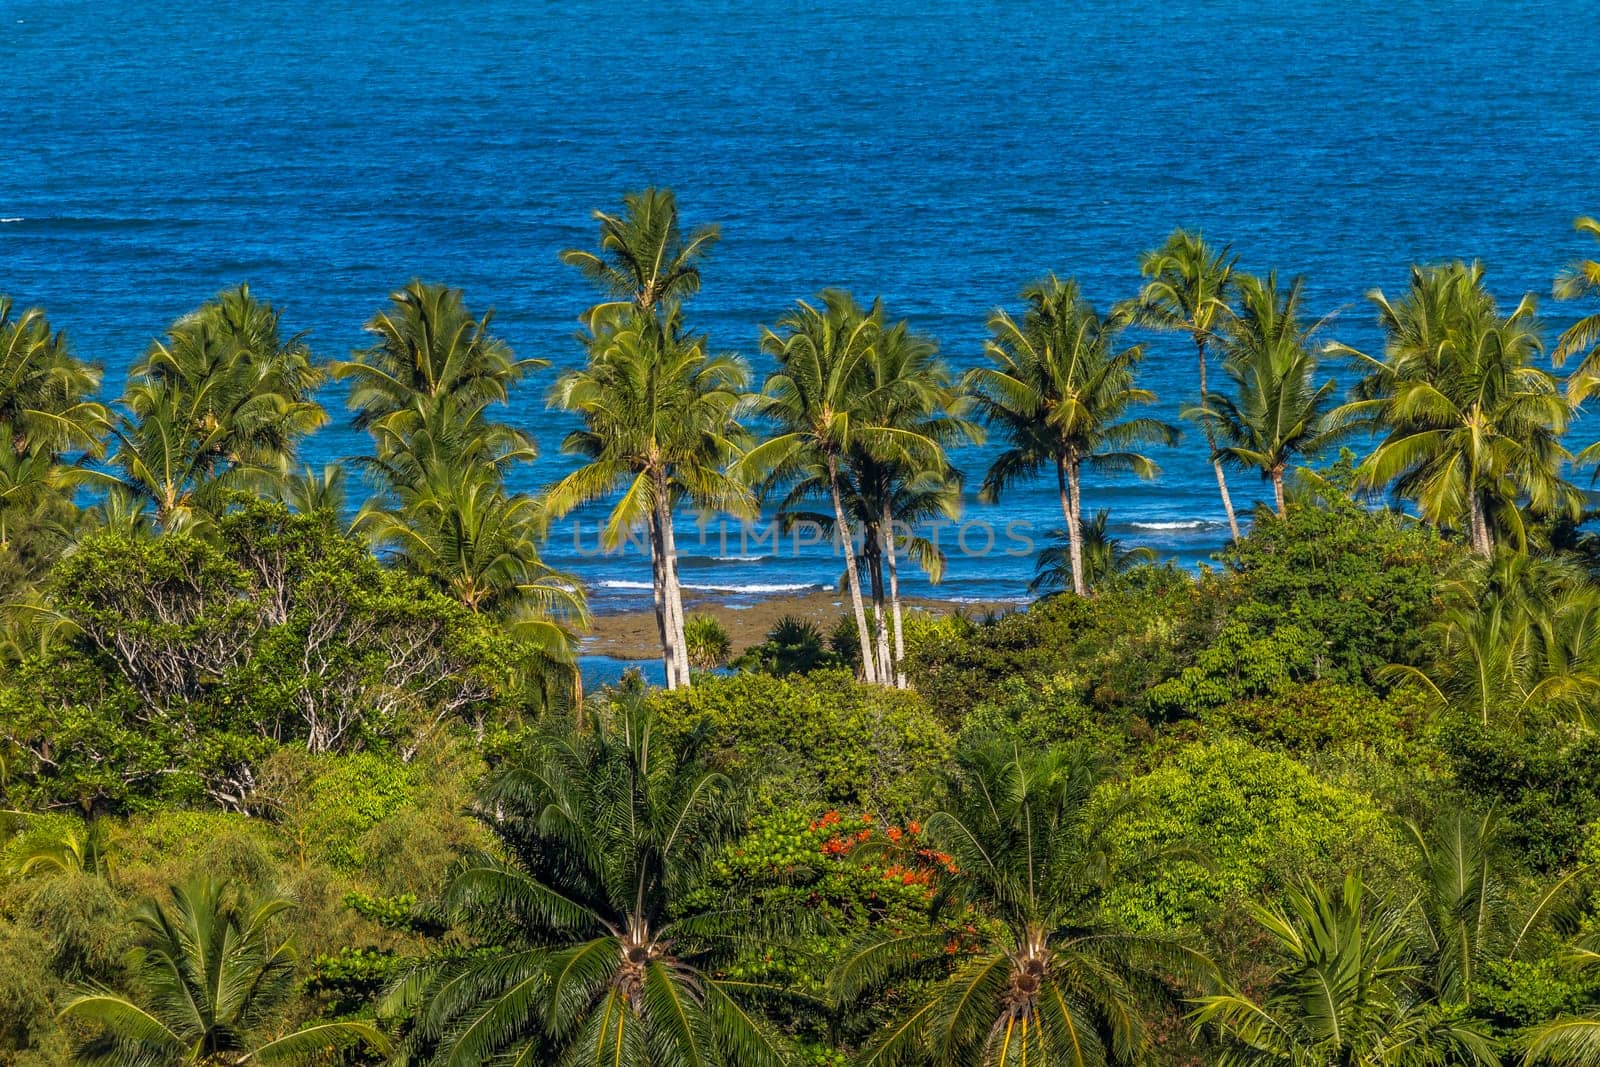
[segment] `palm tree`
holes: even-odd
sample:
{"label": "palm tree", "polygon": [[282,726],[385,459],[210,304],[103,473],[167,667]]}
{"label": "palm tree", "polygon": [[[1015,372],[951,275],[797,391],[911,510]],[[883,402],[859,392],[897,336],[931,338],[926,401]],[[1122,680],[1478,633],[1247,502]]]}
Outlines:
{"label": "palm tree", "polygon": [[462,290],[414,281],[390,296],[391,307],[374,315],[363,328],[378,339],[371,347],[355,352],[355,359],[330,364],[334,378],[352,381],[348,403],[356,413],[356,426],[364,429],[389,416],[426,407],[448,396],[460,411],[480,410],[508,399],[511,388],[530,371],[548,366],[545,360],[516,358],[509,345],[490,332],[493,311],[475,319],[464,304]]}
{"label": "palm tree", "polygon": [[30,308],[13,318],[13,301],[0,295],[0,427],[4,427],[14,455],[44,454],[56,456],[75,449],[98,453],[100,436],[110,424],[109,414],[102,405],[90,399],[102,382],[99,369],[75,359],[63,333],[53,332],[41,308]]}
{"label": "palm tree", "polygon": [[738,418],[749,376],[737,357],[710,355],[703,337],[681,336],[675,314],[662,330],[636,311],[600,310],[591,320],[588,366],[559,378],[550,395],[552,404],[582,415],[585,425],[565,438],[562,451],[589,460],[545,492],[545,507],[557,518],[588,502],[619,493],[600,536],[603,547],[613,550],[631,530],[645,529],[649,535],[658,627],[669,688],[691,684],[681,591],[678,577],[673,514],[679,501],[686,500],[707,511],[751,515],[754,504],[744,484],[727,472],[740,455],[747,437]]}
{"label": "palm tree", "polygon": [[[949,463],[946,448],[982,439],[982,429],[967,417],[974,402],[958,388],[933,339],[913,332],[904,320],[877,330],[862,376],[875,408],[864,416],[873,428],[892,431],[898,439],[897,454],[883,459],[858,444],[846,456],[840,486],[847,517],[866,533],[858,566],[863,571],[874,602],[874,633],[877,659],[885,678],[903,689],[908,683],[898,666],[904,655],[903,611],[899,595],[898,564],[902,555],[912,558],[937,582],[945,557],[936,544],[911,532],[919,522],[936,517],[955,518],[960,511],[962,474]],[[796,479],[777,508],[780,521],[812,523],[827,534],[835,534],[836,517],[807,509],[814,498],[831,499],[831,485],[824,467]]]}
{"label": "palm tree", "polygon": [[1134,386],[1134,369],[1143,355],[1139,346],[1118,349],[1118,339],[1127,317],[1118,311],[1102,318],[1081,294],[1075,281],[1061,281],[1052,275],[1022,290],[1029,306],[1020,323],[1002,309],[991,315],[985,353],[994,366],[976,369],[969,378],[980,410],[991,426],[999,427],[1011,446],[993,461],[983,481],[982,498],[994,502],[1017,480],[1034,475],[1047,464],[1054,468],[1069,542],[1073,592],[1082,596],[1088,588],[1083,566],[1081,476],[1085,467],[1102,472],[1131,472],[1143,478],[1154,478],[1160,468],[1134,448],[1149,441],[1175,442],[1176,429],[1152,417],[1123,419],[1130,405],[1154,402],[1154,393]]}
{"label": "palm tree", "polygon": [[1219,1065],[1274,1065],[1337,1064],[1343,1067],[1430,1067],[1438,1063],[1494,1065],[1500,1063],[1482,1032],[1431,1000],[1409,955],[1403,914],[1372,902],[1357,875],[1351,874],[1336,895],[1312,884],[1286,893],[1284,902],[1248,907],[1269,940],[1278,964],[1265,996],[1257,1000],[1239,987],[1224,983],[1219,992],[1199,998],[1192,1016],[1197,1028],[1217,1031],[1223,1047]]}
{"label": "palm tree", "polygon": [[317,1023],[285,1033],[281,1024],[284,1009],[296,992],[294,949],[272,936],[272,920],[292,905],[281,897],[255,901],[225,883],[202,878],[172,889],[172,907],[147,902],[135,916],[146,941],[141,959],[142,1003],[103,988],[74,997],[62,1010],[62,1016],[100,1027],[99,1035],[75,1051],[75,1063],[107,1065],[237,1065],[339,1061],[342,1051],[362,1045],[383,1055],[390,1051],[385,1037],[369,1024],[350,1021]]}
{"label": "palm tree", "polygon": [[[1200,233],[1177,229],[1160,248],[1145,252],[1140,258],[1140,273],[1147,279],[1134,307],[1139,322],[1156,329],[1188,333],[1196,348],[1199,395],[1207,395],[1208,345],[1219,337],[1222,328],[1233,316],[1230,302],[1236,258],[1227,246],[1214,252]],[[1211,423],[1205,422],[1206,438],[1232,539],[1238,540],[1240,533]]]}
{"label": "palm tree", "polygon": [[576,580],[543,564],[537,544],[544,525],[536,501],[525,494],[506,494],[492,467],[474,466],[459,470],[448,467],[429,467],[418,480],[395,489],[395,507],[364,509],[353,527],[374,544],[389,548],[410,570],[429,578],[474,614],[492,614],[508,621],[525,637],[539,636],[539,646],[560,656],[572,653],[571,637],[557,620],[588,621],[587,606]]}
{"label": "palm tree", "polygon": [[1594,701],[1600,696],[1600,596],[1580,569],[1569,563],[1503,552],[1490,561],[1479,561],[1441,585],[1442,610],[1428,628],[1425,646],[1433,650],[1432,660],[1419,666],[1391,665],[1381,672],[1385,678],[1414,686],[1439,708],[1472,712],[1486,725],[1497,714],[1519,715],[1533,708],[1564,710],[1583,721],[1593,716]]}
{"label": "palm tree", "polygon": [[258,301],[243,287],[223,293],[176,323],[132,370],[123,401],[126,411],[113,429],[115,446],[111,464],[121,471],[113,482],[154,507],[159,524],[171,527],[206,518],[215,491],[236,487],[260,491],[272,488],[293,466],[298,440],[326,421],[326,413],[312,396],[322,377],[301,337],[282,338],[279,311]]}
{"label": "palm tree", "polygon": [[1406,827],[1416,854],[1415,876],[1419,891],[1409,915],[1410,934],[1419,959],[1420,974],[1434,997],[1444,1004],[1471,1004],[1479,972],[1486,962],[1525,958],[1539,932],[1573,894],[1574,884],[1588,871],[1582,866],[1544,886],[1528,907],[1515,907],[1507,874],[1514,869],[1498,846],[1499,827],[1494,814],[1474,815],[1458,811],[1445,815],[1429,831],[1409,822]]}
{"label": "palm tree", "polygon": [[1317,359],[1307,344],[1316,327],[1306,328],[1300,321],[1301,278],[1294,279],[1286,290],[1280,290],[1275,272],[1264,279],[1242,274],[1233,279],[1239,302],[1238,313],[1225,324],[1223,332],[1224,371],[1234,384],[1234,395],[1205,391],[1199,406],[1185,410],[1185,416],[1203,422],[1212,438],[1220,438],[1219,458],[1241,468],[1254,468],[1272,484],[1278,517],[1285,517],[1284,478],[1290,463],[1298,456],[1312,456],[1335,444],[1344,431],[1323,425],[1338,388],[1331,379],[1316,386]]}
{"label": "palm tree", "polygon": [[[776,434],[746,453],[738,469],[764,475],[765,487],[808,481],[827,486],[837,539],[841,547],[862,654],[863,676],[868,682],[890,684],[894,678],[889,663],[880,663],[866,618],[853,529],[846,507],[843,486],[849,457],[858,453],[909,468],[936,468],[942,457],[928,436],[875,420],[893,400],[873,382],[871,367],[883,327],[881,306],[863,310],[849,293],[827,289],[818,308],[803,301],[774,328],[764,328],[761,346],[779,362],[754,402],[757,411],[772,422]],[[886,389],[901,390],[905,384],[899,381]]]}
{"label": "palm tree", "polygon": [[[1562,333],[1553,355],[1556,366],[1560,366],[1573,355],[1583,353],[1581,361],[1569,376],[1567,383],[1567,394],[1573,405],[1580,403],[1600,389],[1600,313],[1593,313],[1580,318]],[[1589,296],[1600,296],[1600,260],[1576,260],[1557,274],[1553,286],[1553,296],[1559,300],[1574,300]],[[1574,228],[1600,241],[1600,220],[1586,216],[1575,219]]]}
{"label": "palm tree", "polygon": [[[1194,975],[1210,969],[1206,961],[1167,938],[1131,934],[1113,923],[1101,908],[1108,889],[1130,873],[1107,849],[1106,829],[1126,808],[1091,801],[1101,776],[1078,750],[1026,751],[1007,742],[964,751],[951,806],[927,820],[926,837],[951,858],[935,898],[937,912],[973,908],[966,935],[973,942],[950,974],[934,982],[861,1053],[861,1067],[915,1063],[1019,1065],[1027,1062],[1078,1065],[1145,1062],[1151,1047],[1137,1011],[1144,994],[1160,986],[1157,975]],[[837,1003],[848,1004],[896,975],[921,970],[948,958],[946,932],[881,930],[846,951],[829,983]]]}
{"label": "palm tree", "polygon": [[[1123,542],[1109,533],[1109,509],[1098,509],[1091,520],[1083,520],[1080,534],[1082,570],[1086,587],[1091,591],[1104,580],[1138,565],[1154,563],[1157,558],[1156,552],[1147,546],[1124,547]],[[1049,533],[1055,542],[1041,552],[1037,559],[1035,576],[1029,583],[1028,592],[1035,595],[1046,592],[1070,588],[1072,583],[1072,555],[1069,540],[1063,530],[1053,530]]]}
{"label": "palm tree", "polygon": [[447,911],[490,952],[448,952],[422,962],[394,988],[383,1010],[418,1012],[408,1042],[412,1061],[454,1065],[579,1063],[657,1067],[686,1063],[739,1067],[782,1062],[766,1027],[740,1003],[741,983],[721,976],[716,968],[753,932],[750,916],[733,901],[709,903],[699,894],[705,872],[743,828],[733,787],[722,775],[709,771],[693,747],[674,753],[657,732],[642,699],[613,706],[614,720],[543,736],[528,755],[492,780],[481,797],[477,813],[501,844],[501,851],[468,859],[445,893]]}
{"label": "palm tree", "polygon": [[700,289],[700,261],[718,241],[721,233],[714,223],[683,234],[673,191],[649,188],[625,196],[621,216],[596,211],[593,216],[600,224],[599,252],[571,249],[560,252],[562,262],[575,267],[609,296],[627,301],[648,318],[659,321],[662,309],[668,311]]}
{"label": "palm tree", "polygon": [[1351,356],[1368,372],[1355,388],[1355,399],[1333,413],[1336,424],[1370,427],[1383,437],[1358,470],[1362,485],[1391,486],[1398,497],[1415,500],[1424,519],[1466,531],[1473,548],[1486,559],[1492,555],[1498,527],[1518,546],[1527,543],[1520,503],[1542,516],[1577,516],[1581,501],[1575,489],[1561,477],[1563,463],[1572,458],[1559,441],[1572,412],[1552,375],[1532,364],[1543,348],[1534,299],[1527,294],[1509,315],[1503,315],[1483,284],[1483,267],[1458,262],[1438,267],[1413,267],[1406,297],[1393,302],[1376,290],[1371,295],[1388,339],[1381,359],[1338,344],[1329,349]]}
{"label": "palm tree", "polygon": [[[1579,1067],[1596,1062],[1600,1055],[1600,1013],[1586,1016],[1566,1016],[1551,1020],[1535,1027],[1529,1035],[1523,1064],[1527,1067],[1544,1063],[1553,1067]],[[1591,934],[1572,946],[1567,954],[1569,967],[1586,970],[1600,967],[1600,938]]]}

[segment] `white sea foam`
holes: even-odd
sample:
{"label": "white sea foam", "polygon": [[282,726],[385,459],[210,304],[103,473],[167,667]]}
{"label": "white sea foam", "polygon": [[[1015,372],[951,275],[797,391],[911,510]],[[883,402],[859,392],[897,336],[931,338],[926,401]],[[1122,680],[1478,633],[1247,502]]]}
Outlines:
{"label": "white sea foam", "polygon": [[1148,530],[1180,530],[1205,528],[1214,524],[1203,520],[1186,520],[1182,521],[1133,522],[1127,524],[1132,528]]}
{"label": "white sea foam", "polygon": [[[698,592],[718,592],[736,594],[765,594],[798,592],[822,588],[814,583],[758,583],[742,584],[682,583],[682,589]],[[649,591],[654,588],[650,582],[626,580],[604,580],[593,584],[599,588],[615,590],[638,591]]]}
{"label": "white sea foam", "polygon": [[0,224],[4,224],[15,223],[25,221],[25,217],[0,217]]}
{"label": "white sea foam", "polygon": [[717,584],[685,584],[683,588],[696,591],[722,592],[738,594],[757,594],[798,592],[822,588],[814,583],[752,583],[739,585]]}
{"label": "white sea foam", "polygon": [[712,557],[715,562],[757,562],[769,558],[761,555],[729,555]]}

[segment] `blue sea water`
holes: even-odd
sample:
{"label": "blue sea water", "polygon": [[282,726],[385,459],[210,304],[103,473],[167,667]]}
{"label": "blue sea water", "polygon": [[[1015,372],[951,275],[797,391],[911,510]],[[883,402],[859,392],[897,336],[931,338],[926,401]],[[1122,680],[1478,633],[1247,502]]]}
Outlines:
{"label": "blue sea water", "polygon": [[[1246,268],[1305,274],[1312,311],[1337,315],[1329,334],[1363,347],[1378,344],[1365,291],[1402,288],[1410,262],[1481,256],[1504,299],[1548,290],[1555,269],[1588,249],[1569,227],[1574,215],[1600,212],[1600,88],[1593,79],[1600,4],[1313,0],[1281,4],[1148,0],[1113,3],[518,3],[276,2],[8,0],[0,5],[0,104],[9,120],[0,168],[0,292],[45,307],[83,355],[106,367],[108,395],[163,326],[219,290],[246,280],[330,359],[364,343],[360,325],[411,276],[459,285],[521,354],[574,365],[576,316],[593,296],[555,253],[596,239],[589,213],[648,183],[675,187],[688,223],[720,221],[724,235],[689,315],[719,346],[755,356],[758,327],[826,285],[848,286],[935,335],[958,368],[979,359],[987,314],[1044,271],[1073,275],[1103,305],[1135,291],[1137,254],[1180,224],[1233,244]],[[1156,483],[1090,480],[1085,506],[1110,508],[1118,536],[1192,563],[1220,545],[1223,515],[1194,433],[1185,448],[1155,451],[1165,471]],[[684,528],[685,582],[733,601],[834,582],[840,564],[823,550],[700,535]],[[640,556],[592,557],[593,530],[557,530],[547,557],[584,577],[600,610],[640,604],[650,575]],[[1032,561],[969,531],[966,555],[946,528],[951,561],[941,594],[974,600],[1021,597]],[[571,468],[557,448],[571,422],[543,405],[551,370],[518,395],[509,418],[536,433],[544,458],[514,477],[532,490]],[[1151,337],[1144,373],[1169,418],[1195,393],[1191,348],[1178,337]],[[969,499],[965,518],[1041,532],[1060,523],[1048,480],[989,508]],[[306,447],[313,464],[359,453],[366,444],[341,416]],[[994,444],[959,454],[975,487]],[[1268,495],[1255,479],[1234,475],[1235,498],[1245,504]],[[1574,309],[1547,307],[1554,328]]]}

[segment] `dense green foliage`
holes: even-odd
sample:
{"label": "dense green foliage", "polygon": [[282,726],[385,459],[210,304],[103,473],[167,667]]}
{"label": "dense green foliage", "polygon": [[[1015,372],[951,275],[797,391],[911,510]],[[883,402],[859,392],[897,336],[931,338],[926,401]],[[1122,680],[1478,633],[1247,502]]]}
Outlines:
{"label": "dense green foliage", "polygon": [[[245,287],[223,293],[153,341],[115,404],[42,313],[0,306],[0,657],[0,1064],[197,1063],[744,1065],[1339,1065],[1600,1063],[1600,565],[1570,473],[1600,453],[1563,444],[1577,403],[1596,392],[1595,315],[1584,315],[1553,347],[1579,364],[1562,383],[1529,296],[1503,311],[1476,264],[1417,268],[1400,300],[1373,295],[1386,341],[1380,354],[1314,344],[1299,285],[1243,275],[1230,252],[1181,230],[1141,259],[1142,289],[1102,314],[1066,278],[1029,285],[1021,317],[995,313],[985,373],[960,378],[925,334],[840,290],[796,307],[763,333],[763,390],[740,357],[712,353],[685,318],[717,229],[682,227],[671,193],[647,189],[599,222],[599,250],[563,253],[603,294],[583,317],[586,362],[548,394],[583,423],[566,444],[584,462],[549,491],[529,490],[532,439],[503,408],[545,364],[517,356],[456,288],[411,282],[369,320],[370,347],[329,365]],[[847,612],[837,625],[790,616],[745,649],[710,615],[684,615],[673,528],[683,509],[749,516],[758,504],[850,539]],[[1054,470],[1067,526],[1039,560],[1040,601],[994,618],[903,609],[899,563],[939,575],[944,559],[912,526],[959,510],[963,485],[945,449],[980,436],[973,413],[1005,437],[984,489]],[[1198,573],[1147,560],[1081,509],[1080,472],[1152,474],[1143,446],[1174,434],[1141,414],[1139,329],[1199,364],[1186,416],[1201,425],[1235,537]],[[540,560],[549,517],[604,500],[610,538],[647,537],[667,689],[629,679],[595,694],[576,684],[576,632],[589,622],[583,589]],[[328,375],[346,380],[371,496],[347,503],[345,467],[296,470]],[[1274,489],[1271,507],[1235,513],[1225,469],[1256,470]],[[1600,267],[1580,260],[1556,278],[1557,296],[1582,301],[1600,291]],[[1361,374],[1343,405],[1317,356],[1353,359]],[[1369,428],[1371,449],[1314,469],[1328,443]]]}

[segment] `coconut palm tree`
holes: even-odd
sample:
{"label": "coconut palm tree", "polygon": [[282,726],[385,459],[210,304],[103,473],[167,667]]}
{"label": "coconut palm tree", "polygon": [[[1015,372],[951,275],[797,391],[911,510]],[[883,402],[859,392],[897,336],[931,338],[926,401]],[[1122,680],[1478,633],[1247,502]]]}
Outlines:
{"label": "coconut palm tree", "polygon": [[1572,458],[1559,441],[1572,413],[1553,376],[1533,364],[1543,349],[1534,298],[1526,294],[1509,315],[1503,314],[1483,284],[1483,267],[1458,262],[1438,267],[1413,267],[1407,295],[1395,302],[1376,290],[1371,295],[1387,337],[1384,354],[1377,358],[1336,343],[1329,349],[1352,357],[1366,374],[1355,386],[1355,398],[1333,414],[1335,424],[1368,428],[1381,435],[1378,445],[1359,468],[1361,485],[1390,487],[1399,498],[1414,500],[1425,520],[1465,531],[1475,551],[1488,559],[1500,534],[1519,547],[1527,543],[1521,504],[1540,516],[1576,518],[1581,504],[1577,491],[1561,477],[1564,463]]}
{"label": "coconut palm tree", "polygon": [[[904,656],[903,608],[900,601],[898,567],[901,557],[912,558],[937,582],[945,555],[933,542],[912,532],[918,523],[936,517],[954,519],[960,511],[962,474],[949,463],[946,448],[982,439],[982,429],[968,417],[974,402],[958,388],[947,366],[939,359],[936,341],[913,332],[903,320],[877,331],[862,375],[875,407],[864,416],[871,426],[894,431],[905,445],[899,452],[917,457],[913,465],[896,456],[881,458],[858,444],[845,456],[841,487],[847,517],[865,534],[859,563],[874,601],[873,627],[877,659],[888,680],[903,688],[908,684],[898,665]],[[778,506],[778,517],[786,523],[810,522],[829,535],[837,533],[833,514],[809,510],[817,499],[831,500],[831,485],[824,467],[796,479]]]}
{"label": "coconut palm tree", "polygon": [[1003,433],[1011,446],[994,460],[985,476],[981,496],[995,502],[1016,481],[1036,474],[1047,465],[1054,469],[1068,538],[1073,592],[1086,596],[1088,587],[1082,559],[1082,471],[1131,472],[1143,478],[1154,477],[1160,468],[1135,448],[1148,442],[1174,443],[1178,431],[1157,418],[1123,418],[1132,405],[1154,402],[1155,394],[1134,385],[1134,369],[1143,355],[1141,347],[1118,348],[1120,332],[1128,318],[1122,311],[1102,317],[1081,294],[1075,281],[1050,276],[1023,289],[1028,307],[1020,322],[1002,309],[991,315],[985,353],[993,365],[976,369],[969,380],[984,418]]}
{"label": "coconut palm tree", "polygon": [[[1580,318],[1561,334],[1553,354],[1555,364],[1559,367],[1570,357],[1582,353],[1582,360],[1568,377],[1567,394],[1572,403],[1579,404],[1600,389],[1600,313],[1592,313]],[[1600,260],[1576,260],[1557,274],[1553,286],[1553,296],[1559,300],[1574,300],[1589,296],[1600,296]],[[1585,216],[1575,220],[1573,228],[1600,241],[1600,220]]]}
{"label": "coconut palm tree", "polygon": [[571,655],[572,637],[561,625],[561,620],[588,623],[586,602],[576,580],[543,564],[538,548],[544,525],[536,500],[524,494],[507,494],[492,468],[436,466],[425,470],[419,480],[395,488],[395,506],[362,510],[353,529],[391,552],[408,568],[431,579],[473,613],[498,615],[527,637],[537,635],[549,651]]}
{"label": "coconut palm tree", "polygon": [[645,529],[649,538],[659,634],[669,688],[691,684],[673,518],[677,503],[686,500],[705,511],[750,516],[755,505],[743,481],[727,473],[741,454],[747,437],[738,417],[748,380],[747,368],[735,357],[708,353],[704,337],[683,337],[674,314],[663,331],[637,312],[600,309],[591,319],[588,366],[563,376],[551,389],[550,403],[583,416],[584,427],[567,435],[562,451],[589,460],[545,492],[544,505],[554,517],[564,516],[583,504],[618,493],[601,534],[602,547],[614,550],[631,530]]}
{"label": "coconut palm tree", "polygon": [[1285,517],[1284,478],[1289,466],[1297,457],[1315,455],[1337,443],[1345,430],[1325,425],[1325,416],[1333,408],[1337,387],[1331,379],[1316,385],[1317,358],[1307,343],[1316,329],[1300,322],[1302,280],[1296,277],[1285,291],[1279,288],[1275,272],[1263,279],[1238,274],[1233,281],[1238,297],[1238,313],[1224,324],[1221,344],[1224,371],[1234,385],[1233,393],[1203,392],[1200,405],[1186,410],[1184,416],[1205,423],[1211,436],[1220,440],[1218,455],[1224,463],[1256,471],[1272,485],[1276,513]]}
{"label": "coconut palm tree", "polygon": [[56,456],[75,450],[98,452],[100,438],[111,422],[105,407],[91,399],[102,381],[99,369],[75,359],[63,333],[53,331],[42,309],[31,308],[13,316],[13,301],[0,295],[0,424],[15,456],[42,454]]}
{"label": "coconut palm tree", "polygon": [[749,914],[734,901],[709,901],[698,891],[716,857],[743,829],[736,791],[725,777],[706,768],[691,739],[687,748],[674,752],[657,731],[641,699],[613,706],[614,717],[585,732],[574,728],[537,739],[533,750],[487,784],[476,810],[502,848],[466,860],[444,895],[448,913],[489,952],[446,951],[422,962],[395,987],[382,1010],[417,1013],[408,1041],[411,1062],[466,1065],[494,1062],[525,1064],[576,1063],[660,1067],[691,1062],[716,1067],[755,1067],[782,1062],[768,1029],[741,1002],[744,984],[720,974],[717,966],[756,933]]}
{"label": "coconut palm tree", "polygon": [[361,1046],[385,1055],[389,1042],[370,1024],[349,1021],[314,1023],[293,1031],[283,1026],[283,1011],[296,992],[295,957],[292,947],[272,935],[273,919],[291,906],[284,898],[254,900],[226,883],[201,878],[172,890],[172,906],[149,902],[135,916],[145,942],[140,968],[143,995],[138,1001],[106,989],[83,993],[67,1002],[61,1015],[98,1028],[99,1034],[75,1051],[75,1063],[107,1065],[230,1065],[323,1062],[340,1062],[343,1052]]}
{"label": "coconut palm tree", "polygon": [[325,422],[327,415],[313,395],[322,377],[301,337],[282,338],[278,310],[260,302],[244,286],[224,293],[174,324],[133,369],[122,401],[126,410],[113,429],[113,483],[154,507],[157,523],[174,527],[205,519],[216,492],[236,488],[267,492],[292,468],[299,439]]}
{"label": "coconut palm tree", "polygon": [[[967,936],[974,942],[947,976],[934,978],[870,1044],[857,1061],[864,1067],[928,1063],[1014,1065],[1029,1063],[1078,1065],[1147,1062],[1151,1046],[1137,1008],[1161,984],[1157,976],[1207,974],[1210,964],[1169,938],[1132,934],[1119,927],[1102,909],[1107,890],[1132,873],[1107,850],[1106,829],[1126,808],[1091,802],[1101,776],[1083,752],[1062,748],[1038,752],[1004,742],[963,751],[951,806],[927,820],[925,838],[951,858],[935,898],[938,911],[973,909]],[[948,959],[946,934],[881,930],[846,950],[829,982],[836,1001],[843,1006],[897,976],[926,970]]]}
{"label": "coconut palm tree", "polygon": [[[836,289],[823,292],[819,308],[803,301],[774,328],[763,328],[762,349],[777,360],[778,366],[766,379],[762,393],[754,399],[755,410],[774,424],[774,434],[747,453],[738,469],[763,476],[766,489],[809,480],[827,486],[837,539],[841,547],[862,654],[863,678],[872,683],[892,684],[890,664],[880,662],[867,621],[854,538],[856,533],[846,507],[843,489],[848,459],[857,452],[910,469],[935,469],[941,461],[940,453],[928,435],[886,424],[874,418],[891,405],[891,398],[874,385],[871,368],[884,320],[879,304],[863,310],[850,294]],[[902,390],[906,383],[898,382],[889,389]]]}
{"label": "coconut palm tree", "polygon": [[1238,987],[1224,982],[1219,992],[1199,998],[1192,1016],[1197,1029],[1217,1033],[1223,1050],[1215,1062],[1224,1065],[1272,1065],[1337,1064],[1347,1067],[1428,1067],[1442,1063],[1491,1066],[1500,1062],[1478,1027],[1432,1001],[1409,952],[1403,913],[1373,900],[1353,873],[1335,894],[1313,884],[1287,891],[1284,902],[1248,907],[1269,941],[1278,965],[1264,997],[1257,998]]}
{"label": "coconut palm tree", "polygon": [[597,211],[593,215],[600,225],[599,252],[568,248],[560,253],[561,261],[576,268],[608,295],[629,303],[648,318],[661,322],[661,312],[670,310],[700,289],[700,262],[721,237],[715,224],[683,233],[674,194],[670,189],[650,188],[624,196],[623,212],[616,216]]}
{"label": "coconut palm tree", "polygon": [[[1082,570],[1086,586],[1091,591],[1104,580],[1138,565],[1154,563],[1157,558],[1156,552],[1147,546],[1124,547],[1123,542],[1109,533],[1109,509],[1099,509],[1090,520],[1083,520],[1080,534]],[[1051,530],[1050,535],[1055,543],[1041,551],[1037,559],[1035,577],[1029,582],[1028,591],[1032,595],[1072,588],[1072,557],[1069,539],[1063,530]]]}
{"label": "coconut palm tree", "polygon": [[[1187,333],[1193,341],[1197,356],[1199,396],[1207,395],[1208,349],[1234,314],[1230,306],[1236,260],[1227,246],[1213,251],[1200,233],[1177,229],[1161,247],[1141,254],[1139,266],[1142,275],[1147,279],[1133,307],[1139,323],[1155,329]],[[1211,423],[1205,422],[1206,440],[1232,538],[1236,541],[1241,535]]]}
{"label": "coconut palm tree", "polygon": [[548,366],[547,360],[517,358],[508,344],[490,332],[493,311],[475,319],[464,304],[462,290],[415,280],[390,296],[391,307],[376,313],[363,328],[377,339],[372,346],[356,352],[353,359],[329,365],[335,378],[351,382],[348,404],[356,413],[355,424],[362,430],[389,416],[430,406],[448,396],[460,411],[480,410],[507,400],[511,389],[531,371]]}

